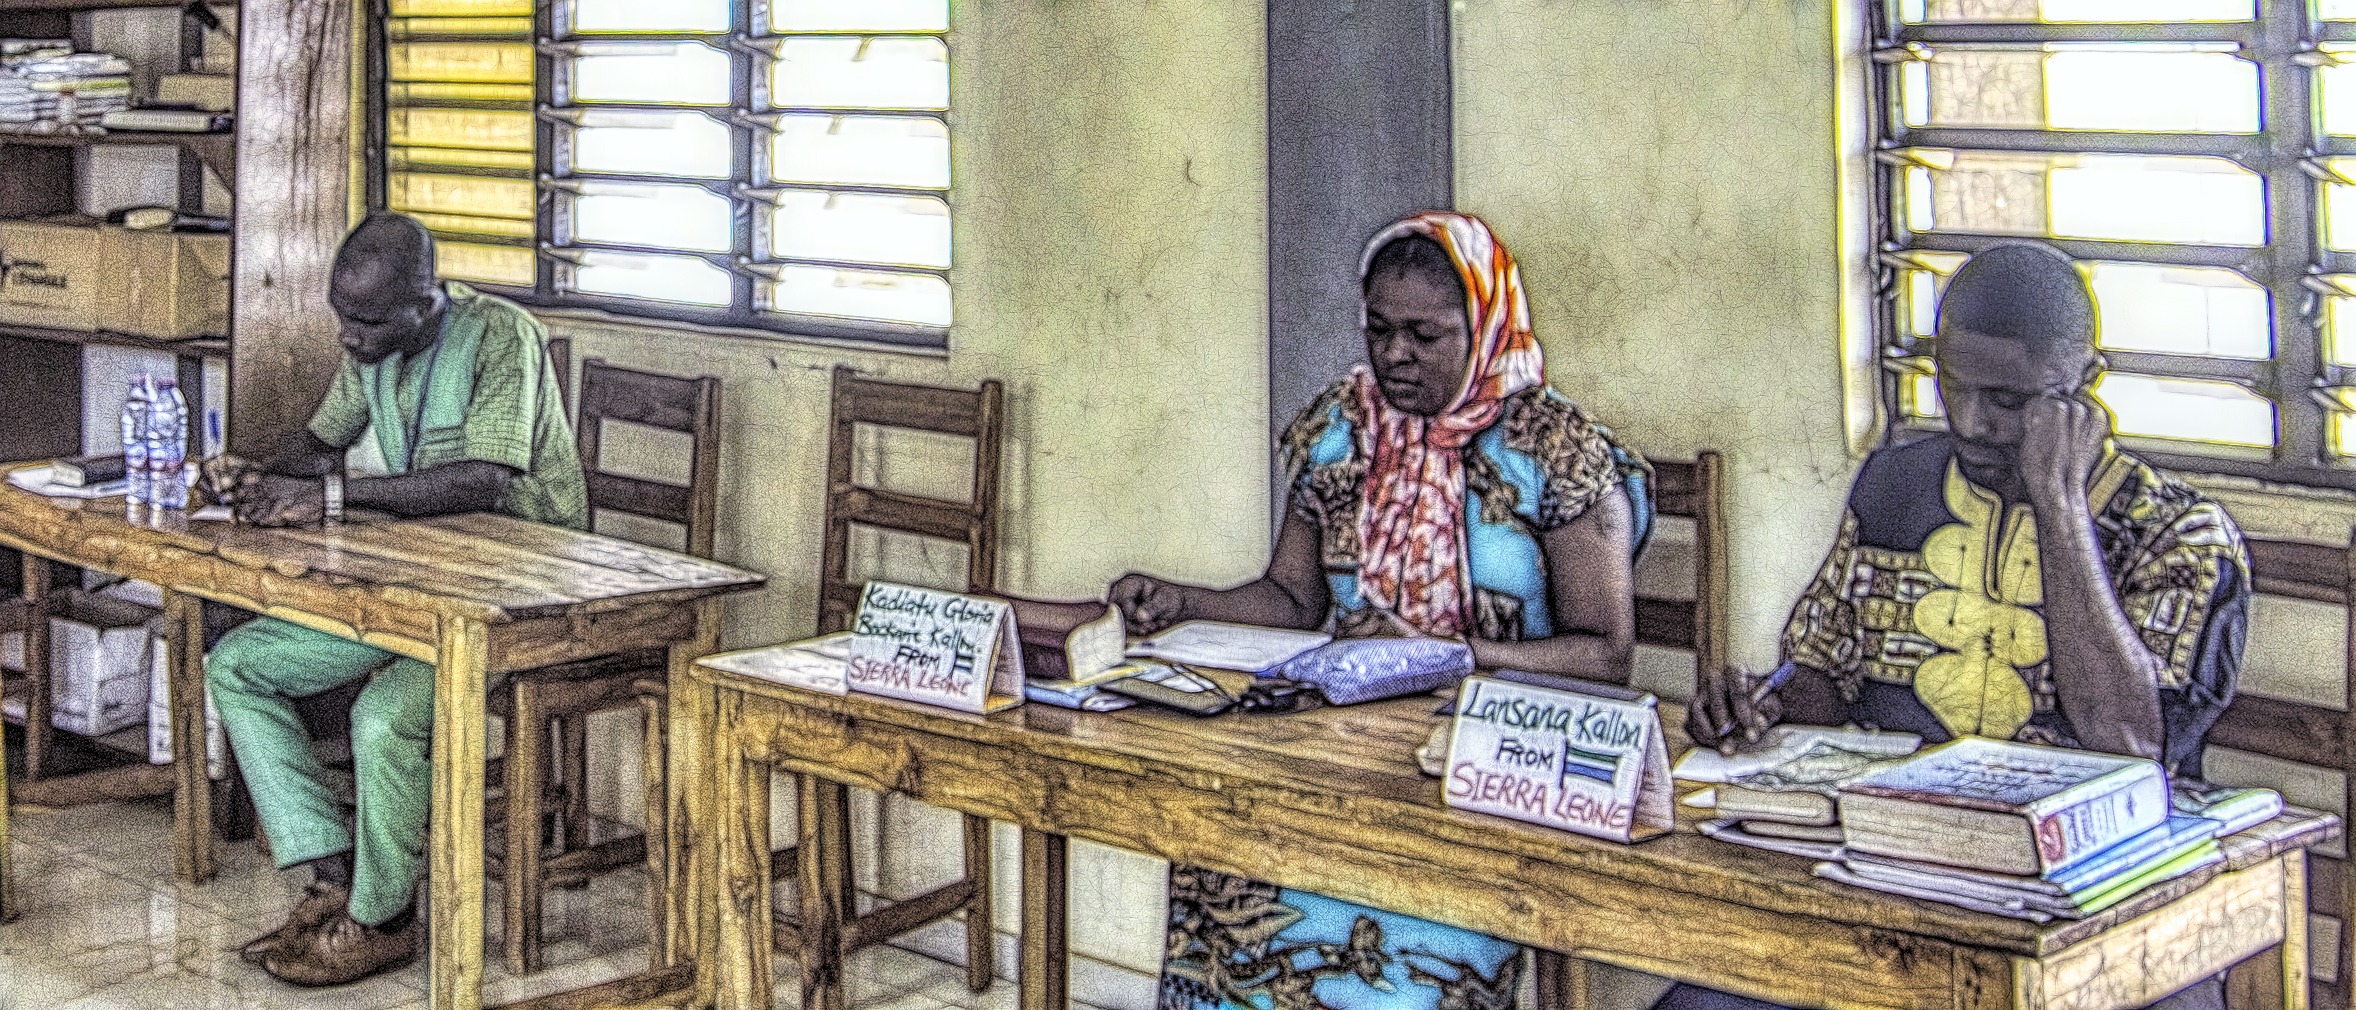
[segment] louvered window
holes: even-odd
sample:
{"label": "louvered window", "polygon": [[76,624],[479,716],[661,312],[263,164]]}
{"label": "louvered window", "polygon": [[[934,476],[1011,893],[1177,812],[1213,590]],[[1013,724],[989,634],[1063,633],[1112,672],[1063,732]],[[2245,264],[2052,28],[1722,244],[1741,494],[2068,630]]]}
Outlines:
{"label": "louvered window", "polygon": [[1886,404],[1901,427],[1941,424],[1932,357],[1937,296],[1968,253],[2009,236],[2048,239],[2078,259],[2098,298],[2106,371],[2095,386],[2128,442],[2175,467],[2356,488],[2356,391],[2343,386],[2356,359],[2356,156],[2356,111],[2356,0],[2134,0],[1867,0],[1874,15],[1875,189]]}
{"label": "louvered window", "polygon": [[939,344],[951,322],[947,0],[559,0],[536,14],[530,0],[394,0],[384,30],[384,206],[419,216],[443,241],[445,273],[538,304],[589,307],[627,315],[902,343]]}

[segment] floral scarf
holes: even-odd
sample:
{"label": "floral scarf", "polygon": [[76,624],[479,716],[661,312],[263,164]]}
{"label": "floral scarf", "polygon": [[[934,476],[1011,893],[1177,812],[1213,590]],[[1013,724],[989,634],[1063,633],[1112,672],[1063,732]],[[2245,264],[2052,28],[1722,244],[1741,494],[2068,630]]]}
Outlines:
{"label": "floral scarf", "polygon": [[1506,396],[1544,382],[1543,354],[1532,333],[1527,302],[1515,260],[1481,219],[1453,212],[1426,212],[1401,220],[1375,235],[1365,248],[1360,267],[1362,281],[1377,251],[1394,240],[1415,235],[1434,240],[1449,255],[1465,288],[1471,340],[1467,371],[1451,404],[1437,416],[1427,417],[1396,409],[1382,396],[1369,366],[1359,365],[1351,374],[1352,388],[1369,423],[1357,430],[1363,455],[1370,461],[1361,521],[1361,589],[1370,604],[1393,614],[1415,631],[1436,636],[1458,636],[1469,626],[1472,594],[1467,554],[1465,446],[1497,420]]}

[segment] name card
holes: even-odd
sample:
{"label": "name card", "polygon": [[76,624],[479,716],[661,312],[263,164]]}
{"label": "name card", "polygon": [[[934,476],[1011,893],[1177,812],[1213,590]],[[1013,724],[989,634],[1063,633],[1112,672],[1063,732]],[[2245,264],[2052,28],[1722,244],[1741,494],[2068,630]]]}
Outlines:
{"label": "name card", "polygon": [[852,626],[847,677],[849,689],[977,713],[995,712],[1022,702],[1024,676],[1014,618],[1008,602],[880,582],[867,584]]}
{"label": "name card", "polygon": [[1668,831],[1673,823],[1667,755],[1654,696],[1630,693],[1625,698],[1528,685],[1478,676],[1465,679],[1459,692],[1444,784],[1446,804],[1621,842],[1635,841]]}

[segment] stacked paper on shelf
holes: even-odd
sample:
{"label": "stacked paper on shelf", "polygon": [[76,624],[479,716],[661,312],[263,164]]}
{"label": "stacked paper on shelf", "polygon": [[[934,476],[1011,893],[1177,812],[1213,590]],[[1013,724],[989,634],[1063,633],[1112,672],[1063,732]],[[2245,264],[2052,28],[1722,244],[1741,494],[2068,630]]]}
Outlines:
{"label": "stacked paper on shelf", "polygon": [[105,114],[130,108],[130,64],[119,57],[102,53],[76,53],[44,40],[0,40],[0,125],[28,131],[67,128],[95,128]]}

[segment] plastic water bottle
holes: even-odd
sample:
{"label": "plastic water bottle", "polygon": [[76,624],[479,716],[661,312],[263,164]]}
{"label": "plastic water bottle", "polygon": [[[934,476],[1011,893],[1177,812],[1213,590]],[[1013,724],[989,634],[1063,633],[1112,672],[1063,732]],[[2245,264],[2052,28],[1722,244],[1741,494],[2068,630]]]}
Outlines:
{"label": "plastic water bottle", "polygon": [[153,400],[150,378],[144,375],[131,381],[121,415],[122,446],[124,454],[128,504],[137,507],[149,504],[152,500],[147,437]]}
{"label": "plastic water bottle", "polygon": [[154,507],[167,510],[186,509],[188,501],[188,486],[185,470],[187,458],[187,405],[174,380],[169,378],[156,381],[153,403],[149,413],[147,457],[152,484],[151,503]]}

